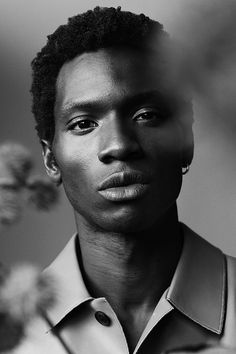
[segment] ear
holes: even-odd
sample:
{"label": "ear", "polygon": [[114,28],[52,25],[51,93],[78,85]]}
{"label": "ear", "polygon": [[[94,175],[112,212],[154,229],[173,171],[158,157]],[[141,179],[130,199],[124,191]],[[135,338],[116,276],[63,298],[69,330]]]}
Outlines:
{"label": "ear", "polygon": [[60,185],[62,181],[61,178],[61,173],[56,161],[54,154],[53,154],[51,145],[48,141],[44,140],[41,140],[42,148],[42,152],[44,163],[46,170],[47,173],[52,182],[53,182],[58,186]]}

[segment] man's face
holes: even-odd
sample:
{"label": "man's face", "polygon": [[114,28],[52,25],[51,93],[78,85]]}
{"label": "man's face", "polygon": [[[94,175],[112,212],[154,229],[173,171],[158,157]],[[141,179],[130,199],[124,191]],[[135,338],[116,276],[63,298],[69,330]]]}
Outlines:
{"label": "man's face", "polygon": [[52,146],[52,150],[59,169],[65,190],[78,218],[82,218],[91,225],[100,229],[116,232],[136,231],[150,227],[162,217],[174,204],[181,188],[182,178],[181,172],[183,143],[182,129],[173,115],[169,114],[169,107],[161,95],[161,84],[148,63],[147,56],[138,51],[121,48],[105,50],[80,55],[63,66],[58,77],[55,110],[55,134]]}

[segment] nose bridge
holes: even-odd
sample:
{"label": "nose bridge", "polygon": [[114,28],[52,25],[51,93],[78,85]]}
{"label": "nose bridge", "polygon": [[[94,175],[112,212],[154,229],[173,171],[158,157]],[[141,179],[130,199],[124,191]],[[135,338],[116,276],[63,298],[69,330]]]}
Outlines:
{"label": "nose bridge", "polygon": [[131,134],[132,136],[130,129],[129,124],[127,124],[126,120],[121,117],[117,116],[119,115],[115,113],[113,114],[112,114],[108,120],[106,125],[104,125],[104,130],[106,130],[106,132],[107,142],[111,142],[119,145],[125,143],[131,139]]}
{"label": "nose bridge", "polygon": [[99,151],[99,159],[103,161],[113,159],[120,159],[122,160],[126,158],[131,154],[135,153],[139,150],[139,146],[135,132],[135,131],[132,127],[132,123],[128,121],[124,118],[120,117],[115,113],[112,113],[108,118],[101,128],[101,135]]}

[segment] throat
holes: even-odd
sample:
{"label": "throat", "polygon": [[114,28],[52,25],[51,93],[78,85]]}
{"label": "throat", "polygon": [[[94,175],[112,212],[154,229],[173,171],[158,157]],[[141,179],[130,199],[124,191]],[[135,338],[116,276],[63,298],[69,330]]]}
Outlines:
{"label": "throat", "polygon": [[120,322],[124,332],[129,350],[130,353],[134,353],[133,352],[137,345],[151,317],[155,307],[153,309],[151,308],[140,307],[135,309],[123,311],[119,311],[119,313],[118,318]]}
{"label": "throat", "polygon": [[79,230],[78,250],[81,269],[85,283],[91,296],[96,297],[106,297],[112,306],[118,309],[125,309],[137,306],[143,306],[147,308],[153,307],[161,297],[163,293],[170,284],[178,262],[182,248],[182,234],[180,226],[177,220],[171,224],[164,225],[158,229],[150,230],[146,230],[143,234],[135,235],[129,235],[105,234],[87,235]]}
{"label": "throat", "polygon": [[165,291],[169,287],[181,254],[183,240],[181,227],[176,218],[166,223],[160,224],[141,233],[135,235],[104,233],[92,233],[85,229],[78,228],[77,251],[84,282],[91,296],[95,298],[101,297],[105,297],[115,312],[123,328],[131,352],[133,351],[147,324],[158,302]]}

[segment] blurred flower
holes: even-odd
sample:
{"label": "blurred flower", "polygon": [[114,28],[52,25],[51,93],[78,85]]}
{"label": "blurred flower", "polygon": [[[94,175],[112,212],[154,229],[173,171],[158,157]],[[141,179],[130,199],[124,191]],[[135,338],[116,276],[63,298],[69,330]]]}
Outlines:
{"label": "blurred flower", "polygon": [[0,225],[10,225],[18,221],[22,215],[24,206],[28,203],[34,204],[32,205],[39,210],[48,210],[55,205],[58,200],[59,195],[58,190],[49,179],[44,177],[35,175],[32,176],[33,160],[29,151],[25,147],[20,144],[12,142],[8,142],[0,145]]}
{"label": "blurred flower", "polygon": [[47,179],[40,176],[34,176],[29,179],[27,183],[27,187],[30,193],[29,194],[29,202],[33,204],[37,209],[42,210],[47,210],[51,208],[58,200],[59,194],[58,196],[58,191],[55,185],[47,178]]}
{"label": "blurred flower", "polygon": [[[30,343],[32,338],[30,330],[33,319],[40,318],[47,321],[45,312],[55,301],[55,291],[56,286],[53,279],[48,275],[40,273],[38,269],[31,265],[22,265],[8,270],[0,264],[0,353],[7,353],[20,345],[24,346],[22,340],[27,337]],[[17,143],[5,143],[0,146],[0,225],[9,225],[19,220],[25,206],[30,202],[39,210],[47,210],[58,201],[58,192],[56,188],[49,180],[39,176],[32,176],[33,160],[29,151],[23,146]],[[33,354],[32,348],[29,344],[29,352]],[[58,336],[60,341],[63,343],[63,339]]]}
{"label": "blurred flower", "polygon": [[31,319],[38,315],[43,316],[44,311],[53,305],[55,301],[55,287],[56,287],[54,279],[49,276],[39,272],[37,268],[31,265],[22,265],[12,269],[6,273],[4,278],[0,284],[0,352],[3,351],[10,350],[17,346],[24,337],[26,327]]}
{"label": "blurred flower", "polygon": [[24,184],[25,180],[28,178],[29,174],[33,167],[33,160],[31,155],[29,151],[25,147],[20,144],[13,142],[6,142],[0,146],[0,159],[2,164],[3,162],[12,175],[16,180],[19,184]]}
{"label": "blurred flower", "polygon": [[0,224],[7,225],[13,224],[14,223],[18,221],[21,215],[22,211],[22,205],[19,191],[13,187],[9,186],[4,187],[0,185]]}
{"label": "blurred flower", "polygon": [[5,313],[6,309],[10,317],[20,321],[27,321],[41,309],[46,309],[54,302],[54,284],[52,278],[39,272],[37,268],[31,265],[21,265],[10,270],[9,274],[3,282],[0,288],[0,313]]}

